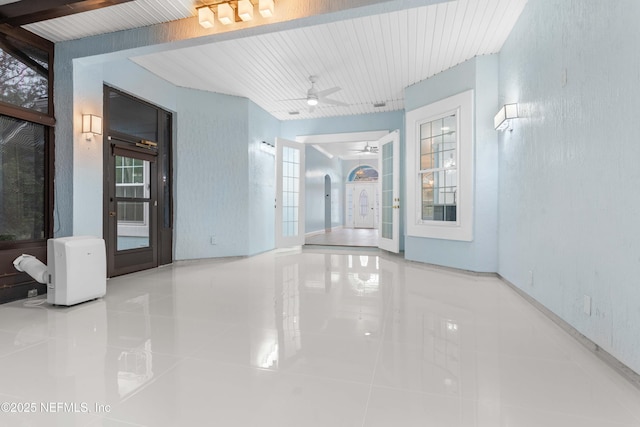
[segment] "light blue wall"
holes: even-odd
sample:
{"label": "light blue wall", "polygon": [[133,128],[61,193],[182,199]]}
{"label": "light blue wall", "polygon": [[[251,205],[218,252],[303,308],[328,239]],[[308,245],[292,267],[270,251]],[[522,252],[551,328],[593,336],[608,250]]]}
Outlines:
{"label": "light blue wall", "polygon": [[[175,246],[176,260],[228,256],[249,254],[249,158],[248,153],[249,129],[248,116],[249,100],[242,98],[189,89],[180,89],[178,96],[178,135],[175,172],[176,178]],[[217,244],[211,245],[211,238],[216,235]]]}
{"label": "light blue wall", "polygon": [[274,232],[275,216],[274,202],[275,194],[275,150],[261,141],[273,145],[280,132],[280,121],[249,100],[249,166],[248,170],[249,190],[249,210],[248,214],[249,228],[249,255],[260,253],[274,248],[275,230]]}
{"label": "light blue wall", "polygon": [[[615,2],[548,0],[529,1],[500,55],[500,103],[518,102],[525,117],[515,121],[514,131],[500,136],[499,225],[499,273],[532,296],[607,351],[636,371],[640,373],[640,238],[640,223],[637,219],[640,206],[639,134],[640,88],[638,81],[640,58],[637,47],[640,43],[640,2],[629,0]],[[592,316],[583,313],[583,295],[592,296]],[[529,271],[533,271],[533,284],[529,284]]]}
{"label": "light blue wall", "polygon": [[[91,235],[102,236],[102,211],[103,154],[102,145],[105,135],[95,135],[89,142],[80,133],[80,118],[83,113],[90,113],[103,116],[103,83],[130,93],[134,93],[140,98],[172,111],[176,109],[176,96],[178,88],[150,73],[128,60],[119,60],[106,63],[102,62],[75,60],[73,70],[73,114],[74,120],[72,131],[73,139],[56,140],[56,148],[72,155],[74,168],[65,167],[59,173],[67,174],[72,172],[72,203],[66,206],[59,206],[58,212],[65,212],[72,208],[73,215],[60,214],[56,219],[56,235],[63,235],[58,223],[65,224],[72,217],[72,234],[77,235]],[[56,200],[64,195],[65,191],[56,191]],[[66,188],[56,181],[56,189]],[[56,165],[63,166],[64,162],[56,160]],[[64,130],[64,125],[59,125]]]}
{"label": "light blue wall", "polygon": [[474,90],[474,101],[475,121],[474,128],[475,144],[474,207],[474,237],[472,242],[466,242],[406,236],[405,245],[405,258],[412,260],[480,272],[495,272],[497,268],[497,187],[498,174],[497,134],[493,127],[493,117],[498,109],[498,57],[494,55],[474,58],[424,81],[405,89],[405,103],[407,112],[470,89]]}
{"label": "light blue wall", "polygon": [[[102,235],[102,191],[103,187],[102,152],[103,136],[87,141],[80,135],[79,118],[84,111],[102,115],[103,82],[175,113],[176,140],[174,144],[174,260],[254,254],[273,248],[273,195],[274,157],[261,149],[261,140],[273,140],[279,131],[279,122],[247,99],[176,87],[126,59],[74,60],[72,84],[73,90],[71,117],[76,118],[68,128],[62,123],[57,128],[57,152],[63,153],[55,160],[58,173],[70,175],[72,186],[68,186],[65,179],[56,182],[56,203],[70,190],[72,203],[58,208],[56,233]],[[216,244],[211,244],[211,236],[215,236]],[[66,139],[59,135],[72,135]]]}
{"label": "light blue wall", "polygon": [[317,231],[325,230],[325,175],[329,175],[331,179],[332,195],[332,205],[337,203],[332,212],[332,228],[343,224],[343,194],[342,184],[343,180],[341,162],[337,157],[330,159],[308,144],[305,151],[306,155],[305,192],[305,229],[306,233]]}

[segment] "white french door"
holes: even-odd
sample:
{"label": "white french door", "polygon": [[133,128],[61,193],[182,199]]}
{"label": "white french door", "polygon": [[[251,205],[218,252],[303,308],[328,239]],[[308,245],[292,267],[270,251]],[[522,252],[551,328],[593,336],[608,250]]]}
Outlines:
{"label": "white french door", "polygon": [[399,131],[396,130],[378,140],[379,154],[379,180],[381,188],[381,211],[379,227],[379,248],[391,252],[398,253],[400,238],[399,233],[400,207],[399,160],[400,162]]}
{"label": "white french door", "polygon": [[305,215],[304,210],[305,202],[304,193],[305,149],[304,144],[276,137],[276,169],[275,226],[276,235],[275,240],[276,249],[304,245],[305,235]]}

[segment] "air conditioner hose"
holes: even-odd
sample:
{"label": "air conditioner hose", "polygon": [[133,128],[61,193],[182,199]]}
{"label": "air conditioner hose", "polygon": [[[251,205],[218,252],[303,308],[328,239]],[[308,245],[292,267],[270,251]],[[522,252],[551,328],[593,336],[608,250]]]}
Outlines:
{"label": "air conditioner hose", "polygon": [[47,284],[48,274],[47,266],[39,260],[33,256],[26,254],[22,254],[13,261],[13,264],[17,271],[25,272],[31,276],[35,280],[40,283]]}

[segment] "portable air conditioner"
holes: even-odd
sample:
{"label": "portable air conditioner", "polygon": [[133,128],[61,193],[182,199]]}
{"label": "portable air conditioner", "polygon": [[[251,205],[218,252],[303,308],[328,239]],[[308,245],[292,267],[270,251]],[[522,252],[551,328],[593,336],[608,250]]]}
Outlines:
{"label": "portable air conditioner", "polygon": [[76,236],[50,239],[47,243],[47,249],[48,267],[31,255],[24,254],[14,260],[13,264],[17,270],[26,272],[37,281],[47,285],[47,302],[51,304],[69,306],[104,296],[106,292],[106,253],[104,240],[93,236]]}
{"label": "portable air conditioner", "polygon": [[49,239],[47,249],[48,265],[47,302],[52,304],[69,306],[104,296],[106,292],[106,255],[104,239],[88,236],[71,237]]}

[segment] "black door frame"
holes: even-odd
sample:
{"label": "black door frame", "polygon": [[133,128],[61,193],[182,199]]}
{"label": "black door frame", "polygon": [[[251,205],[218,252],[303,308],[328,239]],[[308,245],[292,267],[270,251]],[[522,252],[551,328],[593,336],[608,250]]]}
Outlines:
{"label": "black door frame", "polygon": [[[104,85],[104,143],[103,230],[107,252],[107,276],[111,277],[156,267],[171,263],[173,251],[172,245],[173,235],[173,212],[172,123],[172,113],[114,88]],[[149,248],[132,249],[121,251],[117,251],[117,201],[115,195],[115,156],[119,153],[149,161],[151,166],[149,212],[150,219],[149,238]],[[157,145],[149,144],[137,137],[119,132],[110,129],[109,108],[109,95],[113,92],[154,108],[158,113],[158,141],[151,141]]]}

